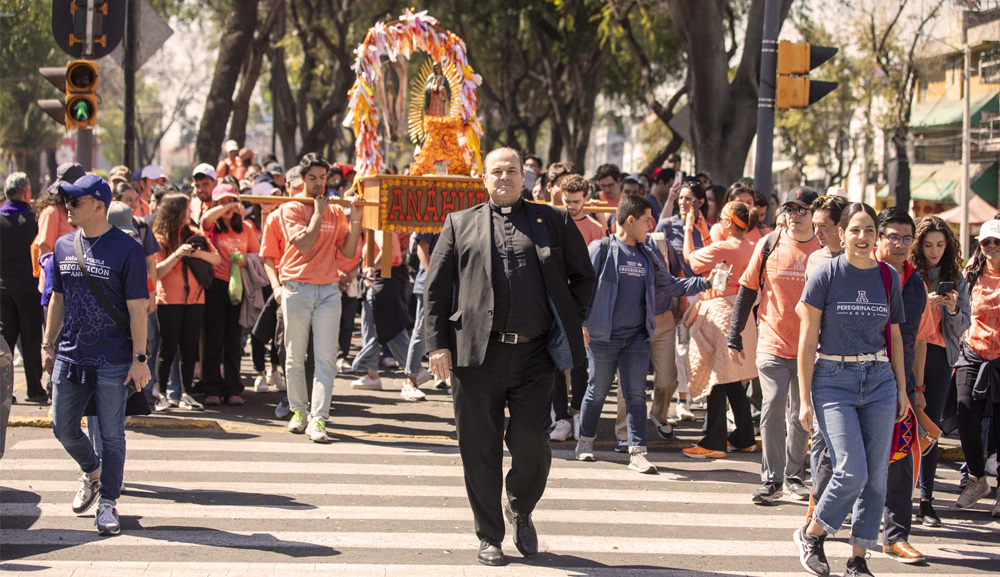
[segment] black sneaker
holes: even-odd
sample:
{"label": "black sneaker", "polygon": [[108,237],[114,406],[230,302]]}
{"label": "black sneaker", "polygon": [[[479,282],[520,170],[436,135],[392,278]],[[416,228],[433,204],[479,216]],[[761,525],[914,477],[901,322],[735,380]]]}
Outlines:
{"label": "black sneaker", "polygon": [[771,504],[780,498],[782,491],[782,483],[766,482],[752,494],[752,502],[756,504]]}
{"label": "black sneaker", "polygon": [[847,569],[843,577],[874,577],[868,568],[867,563],[864,557],[853,557],[847,561]]}
{"label": "black sneaker", "polygon": [[927,527],[940,527],[942,524],[941,520],[932,505],[932,500],[920,500],[919,511],[915,517],[915,521]]}
{"label": "black sneaker", "polygon": [[801,501],[808,501],[810,497],[810,491],[800,480],[793,478],[787,478],[784,489],[787,494],[793,499]]}
{"label": "black sneaker", "polygon": [[799,550],[800,564],[811,574],[820,577],[828,577],[830,572],[830,568],[825,555],[824,546],[826,535],[820,536],[814,536],[807,533],[804,527],[795,531],[793,535],[793,539]]}

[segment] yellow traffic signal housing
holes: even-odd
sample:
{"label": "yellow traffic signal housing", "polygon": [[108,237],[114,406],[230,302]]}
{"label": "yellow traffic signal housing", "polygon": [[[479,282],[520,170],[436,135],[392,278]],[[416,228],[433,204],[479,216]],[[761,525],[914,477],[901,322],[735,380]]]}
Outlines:
{"label": "yellow traffic signal housing", "polygon": [[832,82],[810,80],[808,76],[810,71],[833,57],[839,50],[834,47],[815,46],[805,42],[797,43],[782,41],[778,44],[776,98],[775,107],[780,110],[797,109],[806,108],[837,88],[838,83]]}
{"label": "yellow traffic signal housing", "polygon": [[65,104],[65,116],[67,129],[79,129],[90,128],[96,125],[97,103],[98,68],[96,61],[84,60],[76,60],[68,63],[66,67],[65,84],[66,99]]}

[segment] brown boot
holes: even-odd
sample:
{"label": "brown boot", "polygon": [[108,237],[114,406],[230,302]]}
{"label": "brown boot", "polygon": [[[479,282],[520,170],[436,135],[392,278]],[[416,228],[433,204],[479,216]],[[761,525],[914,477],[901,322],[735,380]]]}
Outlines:
{"label": "brown boot", "polygon": [[904,541],[900,541],[891,545],[883,545],[883,553],[888,557],[906,564],[915,564],[925,562],[925,556]]}

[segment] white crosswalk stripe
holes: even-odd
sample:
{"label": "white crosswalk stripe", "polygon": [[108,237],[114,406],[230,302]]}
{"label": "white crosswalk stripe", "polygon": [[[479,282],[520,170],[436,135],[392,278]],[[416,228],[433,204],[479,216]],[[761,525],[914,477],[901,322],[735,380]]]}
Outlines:
{"label": "white crosswalk stripe", "polygon": [[[273,576],[305,571],[327,575],[427,575],[443,577],[487,574],[475,561],[476,540],[456,446],[449,442],[362,441],[318,446],[287,436],[266,435],[262,440],[164,439],[130,433],[125,481],[129,489],[119,502],[123,535],[104,539],[93,530],[93,512],[78,517],[68,506],[77,486],[72,462],[55,439],[23,440],[9,447],[0,468],[0,570],[12,575],[130,575],[176,577],[182,575]],[[548,488],[534,516],[542,553],[524,565],[509,536],[503,547],[514,564],[488,571],[492,575],[641,577],[647,575],[801,575],[791,532],[802,524],[806,504],[784,500],[779,507],[757,508],[748,499],[756,483],[760,462],[751,457],[696,462],[671,453],[649,455],[662,473],[649,477],[626,470],[624,455],[599,451],[597,463],[577,463],[567,448],[556,448]],[[979,512],[969,512],[933,532],[916,527],[914,542],[933,562],[920,573],[981,576],[1000,560],[996,538],[1000,524]],[[850,551],[845,535],[828,542],[827,554],[839,568]],[[875,555],[876,575],[912,575],[908,568]],[[244,562],[252,553],[260,562]]]}

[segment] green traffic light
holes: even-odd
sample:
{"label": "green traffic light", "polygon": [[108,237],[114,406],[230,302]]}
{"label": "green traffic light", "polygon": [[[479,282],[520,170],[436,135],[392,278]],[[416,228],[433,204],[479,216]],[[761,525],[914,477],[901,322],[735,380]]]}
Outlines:
{"label": "green traffic light", "polygon": [[70,108],[70,114],[73,119],[79,121],[86,121],[90,119],[92,112],[90,104],[85,100],[78,100],[71,103]]}

